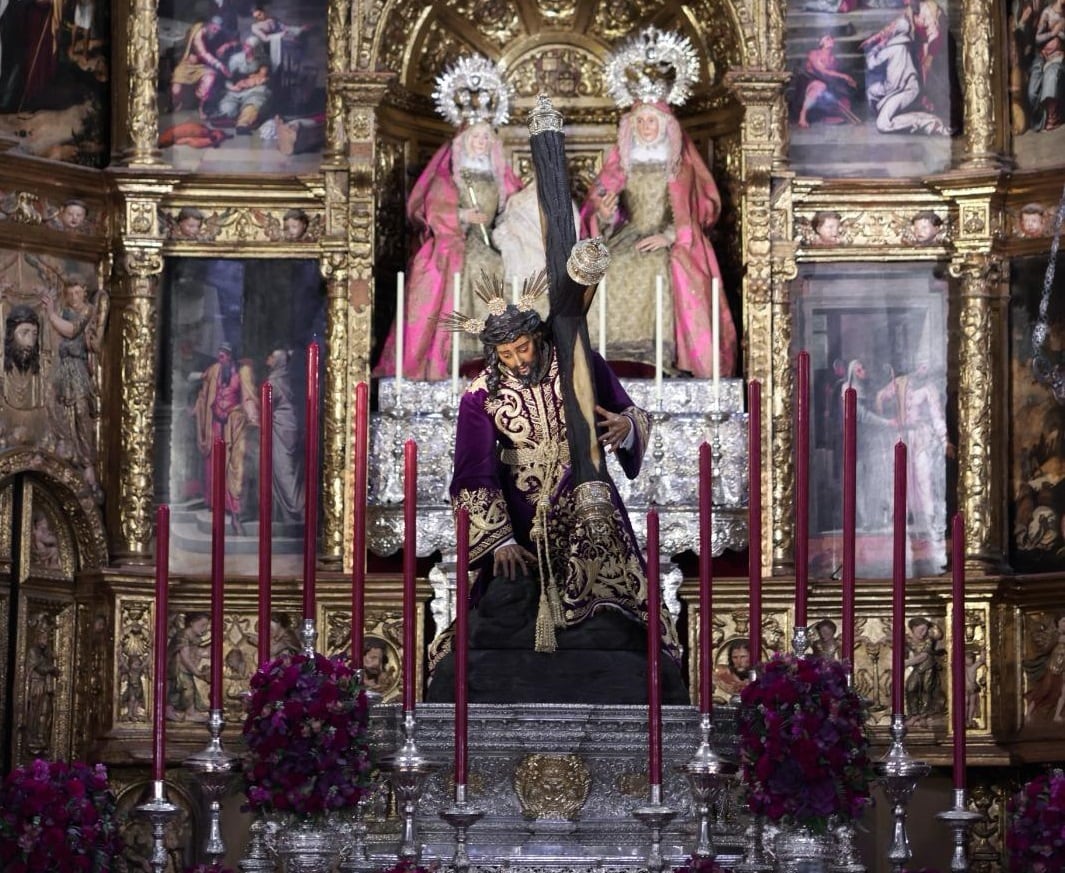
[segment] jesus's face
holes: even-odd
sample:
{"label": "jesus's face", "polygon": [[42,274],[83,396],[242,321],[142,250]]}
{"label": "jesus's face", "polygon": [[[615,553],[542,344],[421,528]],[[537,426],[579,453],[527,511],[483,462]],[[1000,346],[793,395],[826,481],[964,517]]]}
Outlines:
{"label": "jesus's face", "polygon": [[527,334],[519,337],[514,341],[497,345],[496,350],[500,363],[514,376],[519,379],[528,380],[535,371],[539,353],[537,344],[531,335]]}

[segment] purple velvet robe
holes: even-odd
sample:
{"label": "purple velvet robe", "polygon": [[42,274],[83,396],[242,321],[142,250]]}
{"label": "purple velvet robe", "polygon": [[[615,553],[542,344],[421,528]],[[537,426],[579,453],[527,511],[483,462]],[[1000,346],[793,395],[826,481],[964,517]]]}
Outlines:
{"label": "purple velvet robe", "polygon": [[[528,388],[509,375],[502,376],[496,397],[489,397],[485,370],[468,387],[459,406],[454,471],[450,491],[454,507],[467,507],[471,520],[471,567],[481,570],[474,601],[491,578],[493,550],[512,539],[548,563],[562,600],[564,626],[572,627],[604,608],[614,608],[646,623],[645,563],[621,499],[612,485],[615,521],[622,549],[609,553],[587,536],[575,512],[557,360],[553,349],[548,378]],[[645,411],[635,407],[617,378],[598,354],[593,354],[596,393],[599,405],[615,413],[623,413],[632,420],[634,438],[630,449],[618,451],[618,460],[629,479],[638,475],[648,440],[651,420]],[[548,493],[547,536],[538,544],[531,538],[538,500]],[[678,652],[676,630],[664,609],[660,620],[664,645],[671,653]]]}

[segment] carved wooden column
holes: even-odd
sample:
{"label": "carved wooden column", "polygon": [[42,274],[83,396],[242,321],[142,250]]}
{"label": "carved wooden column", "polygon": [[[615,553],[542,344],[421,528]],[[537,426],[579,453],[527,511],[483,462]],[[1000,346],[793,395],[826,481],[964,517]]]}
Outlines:
{"label": "carved wooden column", "polygon": [[125,110],[124,129],[129,138],[123,153],[122,165],[134,167],[156,166],[162,163],[158,146],[159,127],[158,108],[158,71],[159,59],[157,3],[153,0],[133,0],[128,11],[126,31],[128,43],[125,60],[127,66]]}
{"label": "carved wooden column", "polygon": [[346,139],[343,123],[343,101],[339,85],[343,75],[349,71],[351,62],[352,0],[330,0],[327,11],[328,85],[327,94],[324,162],[328,166],[336,164],[343,158],[343,146]]}
{"label": "carved wooden column", "polygon": [[113,318],[120,339],[112,375],[111,408],[117,410],[117,420],[111,430],[110,456],[116,460],[106,467],[107,493],[116,497],[107,502],[108,528],[112,538],[112,554],[119,563],[146,563],[152,557],[152,520],[154,477],[153,428],[156,378],[157,345],[159,340],[158,307],[159,278],[163,269],[162,242],[158,219],[159,201],[170,189],[169,183],[118,177],[114,182],[123,202],[121,233],[116,260],[117,284],[114,295]]}
{"label": "carved wooden column", "polygon": [[959,299],[960,338],[957,387],[958,407],[958,507],[965,515],[965,552],[967,565],[978,571],[995,572],[1002,570],[1004,558],[1002,507],[1007,466],[1004,462],[1005,431],[994,424],[1006,420],[1005,400],[1006,392],[1001,380],[1004,366],[1000,352],[1007,348],[1003,314],[1003,294],[1000,283],[1002,263],[997,256],[979,252],[967,252],[954,259],[950,266],[951,274],[960,280]]}
{"label": "carved wooden column", "polygon": [[[326,370],[325,407],[323,414],[323,530],[321,551],[324,562],[335,564],[348,560],[345,537],[350,478],[349,436],[353,425],[353,389],[357,381],[368,380],[372,338],[373,271],[376,249],[375,220],[378,197],[376,187],[376,115],[392,74],[366,74],[334,75],[330,81],[343,106],[343,135],[347,158],[325,165],[326,232],[322,245],[322,270],[327,283],[326,333],[330,360]],[[338,140],[334,150],[342,151]],[[340,137],[340,126],[334,132]]]}
{"label": "carved wooden column", "polygon": [[765,459],[781,459],[774,463],[763,463],[761,484],[764,499],[762,543],[763,572],[770,572],[776,560],[790,554],[791,536],[790,476],[780,474],[779,463],[790,466],[791,448],[790,302],[785,281],[775,281],[771,223],[773,169],[783,166],[785,110],[782,91],[788,74],[775,72],[736,70],[726,75],[726,83],[746,109],[741,132],[743,190],[739,199],[744,220],[743,259],[746,265],[743,290],[746,349],[746,376],[762,381],[762,446],[756,448]]}
{"label": "carved wooden column", "polygon": [[1007,114],[1002,101],[1002,90],[992,86],[1002,73],[996,69],[995,59],[1004,55],[997,49],[1006,39],[1002,18],[1005,6],[992,0],[965,0],[960,44],[962,49],[962,65],[965,85],[963,89],[964,109],[964,134],[966,142],[966,154],[961,165],[968,168],[998,168],[1004,166],[1003,147]]}

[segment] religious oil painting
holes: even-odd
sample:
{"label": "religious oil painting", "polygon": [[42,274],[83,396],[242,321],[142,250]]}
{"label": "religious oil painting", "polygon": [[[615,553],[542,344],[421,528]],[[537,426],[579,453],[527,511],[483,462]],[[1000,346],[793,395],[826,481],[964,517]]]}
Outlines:
{"label": "religious oil painting", "polygon": [[316,170],[323,147],[327,63],[326,24],[327,0],[237,0],[163,0],[159,6],[160,68],[159,72],[160,146],[165,158],[177,168],[203,172],[242,173],[294,173]]}
{"label": "religious oil painting", "polygon": [[886,578],[892,573],[895,446],[901,440],[907,447],[906,494],[906,559],[908,576],[938,575],[946,566],[948,521],[952,508],[955,444],[954,427],[947,400],[946,353],[947,283],[930,264],[809,265],[794,284],[797,321],[795,353],[804,347],[811,356],[810,574],[817,578],[839,578],[842,571],[843,410],[846,388],[856,390],[856,571],[861,577]]}
{"label": "religious oil painting", "polygon": [[174,572],[203,573],[209,571],[211,538],[210,455],[214,443],[221,438],[225,453],[224,514],[226,534],[226,572],[238,575],[255,575],[257,568],[260,487],[261,384],[268,380],[272,389],[272,463],[271,480],[273,573],[296,573],[301,564],[304,511],[304,450],[307,346],[313,341],[324,343],[324,291],[317,261],[306,259],[171,258],[166,261],[162,314],[164,342],[157,393],[156,428],[158,500],[172,506],[171,568]]}
{"label": "religious oil painting", "polygon": [[957,71],[959,60],[955,38],[961,5],[943,0],[904,0],[900,3],[883,0],[789,0],[786,43],[787,65],[792,77],[787,87],[790,129],[790,158],[797,171],[832,177],[902,177],[937,172],[950,164],[951,136],[960,132],[962,103]]}
{"label": "religious oil painting", "polygon": [[98,168],[106,165],[109,157],[110,4],[104,0],[72,0],[66,3],[37,0],[1,0],[0,5],[0,135],[16,140],[18,150],[32,155]]}
{"label": "religious oil painting", "polygon": [[104,349],[110,301],[107,291],[98,281],[94,263],[0,249],[0,319],[4,332],[0,386],[0,448],[35,447],[71,465],[80,477],[83,495],[101,504],[103,497],[98,467],[101,355]]}
{"label": "religious oil painting", "polygon": [[1043,287],[1048,263],[1045,256],[1014,259],[1011,266],[1011,407],[1009,443],[1011,447],[1010,564],[1020,572],[1047,572],[1065,569],[1065,364],[1065,305],[1062,301],[1060,277],[1053,287]]}
{"label": "religious oil painting", "polygon": [[1018,166],[1025,170],[1058,165],[1065,142],[1065,4],[1062,0],[1011,0],[1007,5],[1008,23],[1008,70],[1009,122]]}

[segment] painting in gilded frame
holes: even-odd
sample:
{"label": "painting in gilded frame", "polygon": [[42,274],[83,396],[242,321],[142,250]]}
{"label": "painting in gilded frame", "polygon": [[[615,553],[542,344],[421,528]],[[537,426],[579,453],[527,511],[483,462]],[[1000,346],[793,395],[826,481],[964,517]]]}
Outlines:
{"label": "painting in gilded frame", "polygon": [[792,75],[787,88],[790,133],[789,158],[797,171],[830,177],[902,177],[940,171],[951,163],[951,135],[961,131],[961,102],[953,19],[961,5],[940,0],[910,0],[900,5],[879,0],[790,0],[787,15],[787,66]]}
{"label": "painting in gilded frame", "polygon": [[163,345],[157,401],[158,500],[172,506],[171,570],[182,573],[205,573],[209,568],[211,507],[210,454],[216,440],[221,439],[225,448],[226,572],[253,576],[257,570],[259,510],[260,385],[269,380],[273,391],[272,541],[274,574],[295,574],[301,565],[304,512],[304,412],[306,404],[306,349],[311,341],[324,342],[324,291],[317,261],[308,259],[245,259],[168,257],[164,274]]}
{"label": "painting in gilded frame", "polygon": [[892,571],[895,444],[901,441],[907,445],[907,571],[909,575],[937,575],[946,567],[948,515],[953,508],[948,479],[953,475],[954,427],[948,416],[946,367],[947,351],[947,285],[928,264],[832,265],[808,265],[795,284],[796,344],[811,353],[810,568],[811,576],[839,578],[842,562],[842,451],[844,391],[851,386],[857,391],[857,443],[856,572],[863,577],[889,578]]}
{"label": "painting in gilded frame", "polygon": [[165,158],[177,168],[193,171],[227,173],[296,173],[316,171],[324,142],[325,93],[327,68],[326,16],[327,0],[194,0],[187,2],[164,0],[159,7],[160,69],[159,73],[160,147]]}

